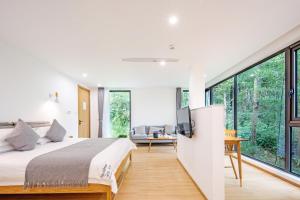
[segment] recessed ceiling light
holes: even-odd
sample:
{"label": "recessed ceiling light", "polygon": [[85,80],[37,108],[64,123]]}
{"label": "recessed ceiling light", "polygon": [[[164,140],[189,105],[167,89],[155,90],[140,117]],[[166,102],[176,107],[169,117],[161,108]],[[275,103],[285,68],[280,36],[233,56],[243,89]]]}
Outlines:
{"label": "recessed ceiling light", "polygon": [[172,25],[176,25],[178,23],[178,19],[177,16],[170,16],[169,19],[169,24]]}
{"label": "recessed ceiling light", "polygon": [[103,86],[102,85],[98,83],[97,86],[99,87]]}
{"label": "recessed ceiling light", "polygon": [[166,61],[163,60],[158,63],[162,66],[165,66],[166,65]]}
{"label": "recessed ceiling light", "polygon": [[87,73],[83,73],[82,75],[85,79],[88,75]]}

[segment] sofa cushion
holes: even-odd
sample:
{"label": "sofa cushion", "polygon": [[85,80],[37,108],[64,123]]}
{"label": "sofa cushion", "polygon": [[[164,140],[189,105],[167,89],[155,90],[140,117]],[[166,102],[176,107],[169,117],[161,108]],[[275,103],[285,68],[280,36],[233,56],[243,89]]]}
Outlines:
{"label": "sofa cushion", "polygon": [[157,133],[161,132],[159,133],[162,133],[164,132],[164,128],[162,127],[154,126],[150,126],[149,130],[149,134]]}
{"label": "sofa cushion", "polygon": [[146,127],[144,126],[137,126],[139,127],[135,127],[134,130],[134,135],[146,135]]}
{"label": "sofa cushion", "polygon": [[174,134],[175,132],[175,126],[171,125],[165,125],[165,126],[164,130],[166,134]]}
{"label": "sofa cushion", "polygon": [[133,135],[130,137],[134,140],[142,140],[147,138],[149,136],[146,134],[142,135]]}

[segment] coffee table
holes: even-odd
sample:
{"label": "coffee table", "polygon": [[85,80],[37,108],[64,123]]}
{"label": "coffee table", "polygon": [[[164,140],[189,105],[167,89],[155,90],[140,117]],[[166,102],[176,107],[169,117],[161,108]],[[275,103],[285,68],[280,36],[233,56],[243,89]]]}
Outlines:
{"label": "coffee table", "polygon": [[177,139],[176,137],[168,136],[164,136],[156,138],[152,137],[148,137],[147,140],[149,140],[149,145],[148,152],[150,152],[151,151],[152,141],[158,140],[159,141],[169,141],[171,140],[173,144],[174,148],[176,151],[177,153]]}

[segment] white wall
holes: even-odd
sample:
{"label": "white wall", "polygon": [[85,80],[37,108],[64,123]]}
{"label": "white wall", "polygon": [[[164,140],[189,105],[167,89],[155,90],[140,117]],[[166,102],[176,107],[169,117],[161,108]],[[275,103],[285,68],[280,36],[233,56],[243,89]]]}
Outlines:
{"label": "white wall", "polygon": [[[67,130],[69,135],[77,136],[77,117],[77,84],[67,77],[48,67],[47,64],[25,53],[20,50],[6,44],[0,43],[0,89],[1,93],[0,104],[0,121],[15,121],[19,118],[28,121],[51,121],[55,118],[59,120]],[[49,93],[57,91],[59,94],[59,103],[49,100]]]}
{"label": "white wall", "polygon": [[197,108],[204,107],[205,105],[205,79],[202,68],[198,66],[194,66],[191,70],[190,74],[189,87],[189,105],[191,109],[195,109]]}
{"label": "white wall", "polygon": [[131,107],[132,115],[132,127],[143,125],[164,125],[168,124],[172,125],[176,125],[176,88],[161,87],[159,88],[139,88],[131,89],[131,101],[132,109]]}
{"label": "white wall", "polygon": [[295,28],[277,39],[268,45],[258,51],[254,53],[226,71],[221,73],[220,75],[207,82],[206,87],[209,87],[218,82],[223,80],[228,77],[238,72],[271,55],[291,45],[300,40],[300,25]]}
{"label": "white wall", "polygon": [[224,131],[224,123],[225,119],[224,108],[223,106],[213,106],[204,108],[205,102],[205,79],[203,75],[202,68],[198,66],[194,66],[191,71],[189,88],[190,92],[190,107],[193,109],[191,113],[192,115],[192,119],[195,123],[195,127],[193,131],[194,134],[192,138],[188,138],[178,134],[178,147],[177,156],[179,160],[204,194],[209,200],[224,200],[224,137],[221,136]]}
{"label": "white wall", "polygon": [[212,106],[210,107],[200,108],[192,111],[192,118],[195,122],[194,134],[192,138],[188,138],[178,134],[178,148],[177,155],[179,160],[204,194],[208,200],[224,200],[224,189],[225,185],[224,180],[224,137],[221,136],[224,131],[224,106]]}
{"label": "white wall", "polygon": [[[164,87],[154,88],[127,88],[123,90],[130,90],[131,92],[131,122],[132,127],[143,125],[164,125],[168,124],[172,125],[176,125],[176,88]],[[91,89],[91,137],[96,138],[98,133],[98,105],[97,103],[98,99],[97,93],[97,89]],[[109,121],[106,116],[104,116],[103,123],[103,132],[103,137],[110,137],[110,134],[108,130],[110,126]],[[105,105],[109,100],[108,95],[109,89],[108,87],[105,92]],[[104,115],[108,115],[109,110],[109,106],[104,108]],[[118,88],[109,88],[112,90],[122,90]]]}

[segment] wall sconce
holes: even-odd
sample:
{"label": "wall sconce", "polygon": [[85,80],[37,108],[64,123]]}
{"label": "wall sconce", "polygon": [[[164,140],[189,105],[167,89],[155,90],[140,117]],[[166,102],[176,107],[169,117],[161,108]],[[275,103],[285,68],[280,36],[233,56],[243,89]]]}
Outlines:
{"label": "wall sconce", "polygon": [[53,92],[55,93],[50,93],[49,96],[50,99],[57,103],[59,103],[59,96],[58,92]]}

